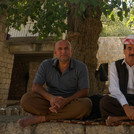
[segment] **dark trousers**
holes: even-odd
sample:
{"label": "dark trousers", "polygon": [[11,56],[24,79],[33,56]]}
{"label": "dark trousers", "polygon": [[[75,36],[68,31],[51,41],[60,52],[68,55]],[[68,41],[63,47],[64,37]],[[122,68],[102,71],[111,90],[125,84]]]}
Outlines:
{"label": "dark trousers", "polygon": [[98,95],[94,95],[89,97],[92,102],[92,110],[90,116],[87,118],[85,119],[92,119],[90,120],[94,119],[101,118],[100,107],[99,108],[100,104],[100,101],[103,97],[103,95],[96,94]]}
{"label": "dark trousers", "polygon": [[[106,119],[108,116],[126,116],[126,115],[123,108],[119,102],[118,101],[118,100],[110,96],[106,96],[102,98],[100,102],[100,109],[102,118]],[[131,95],[127,97],[127,100],[129,104],[130,105],[134,106],[134,97],[132,97]]]}

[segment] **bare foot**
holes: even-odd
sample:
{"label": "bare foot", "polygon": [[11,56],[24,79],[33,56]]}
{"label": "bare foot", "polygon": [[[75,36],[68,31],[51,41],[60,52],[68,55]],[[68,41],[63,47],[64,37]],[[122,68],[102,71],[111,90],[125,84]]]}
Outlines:
{"label": "bare foot", "polygon": [[110,126],[114,121],[112,116],[108,116],[106,120],[106,125]]}
{"label": "bare foot", "polygon": [[111,126],[113,122],[114,123],[118,121],[128,120],[127,119],[129,118],[126,116],[108,116],[106,120],[106,125],[110,126],[110,124]]}
{"label": "bare foot", "polygon": [[23,118],[19,120],[18,121],[19,125],[23,128],[28,126],[34,124],[40,123],[46,121],[45,118],[45,116],[31,116]]}

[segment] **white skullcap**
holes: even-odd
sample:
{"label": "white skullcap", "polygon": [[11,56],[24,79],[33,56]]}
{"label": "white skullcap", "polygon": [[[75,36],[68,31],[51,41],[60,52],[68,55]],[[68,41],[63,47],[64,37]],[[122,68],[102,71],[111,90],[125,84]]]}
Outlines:
{"label": "white skullcap", "polygon": [[127,37],[123,39],[122,43],[125,44],[129,44],[134,45],[134,35],[128,35]]}

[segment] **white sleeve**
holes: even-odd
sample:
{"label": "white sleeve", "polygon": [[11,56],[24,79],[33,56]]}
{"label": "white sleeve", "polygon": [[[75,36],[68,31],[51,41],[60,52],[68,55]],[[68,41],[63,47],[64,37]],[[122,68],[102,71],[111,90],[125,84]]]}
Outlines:
{"label": "white sleeve", "polygon": [[116,98],[120,103],[122,106],[126,104],[128,104],[128,103],[125,97],[121,91],[119,85],[119,80],[116,67],[115,64],[115,63],[114,61],[111,65],[110,70],[110,81],[109,92],[111,93],[112,97]]}

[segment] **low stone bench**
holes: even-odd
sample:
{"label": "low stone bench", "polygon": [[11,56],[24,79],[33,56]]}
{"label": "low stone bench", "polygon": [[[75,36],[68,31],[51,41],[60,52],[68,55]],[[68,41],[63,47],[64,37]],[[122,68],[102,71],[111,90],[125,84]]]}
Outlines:
{"label": "low stone bench", "polygon": [[65,121],[52,121],[38,124],[26,127],[27,128],[22,128],[18,125],[17,120],[23,117],[19,116],[1,116],[0,119],[0,134],[133,134],[134,132],[134,126],[127,122],[122,122],[122,123],[115,126],[107,126],[104,124],[100,124],[96,122],[92,123],[92,124],[87,122]]}
{"label": "low stone bench", "polygon": [[[106,126],[104,121],[99,120],[90,121],[92,120],[85,121],[71,120],[59,120],[46,122],[30,126],[29,126],[25,128],[21,128],[17,122],[19,119],[24,117],[29,114],[21,112],[21,108],[18,106],[15,107],[11,107],[0,109],[0,134],[133,134],[134,132],[134,121],[129,121],[119,122],[112,125],[114,126]],[[14,110],[17,108],[19,110]]]}

